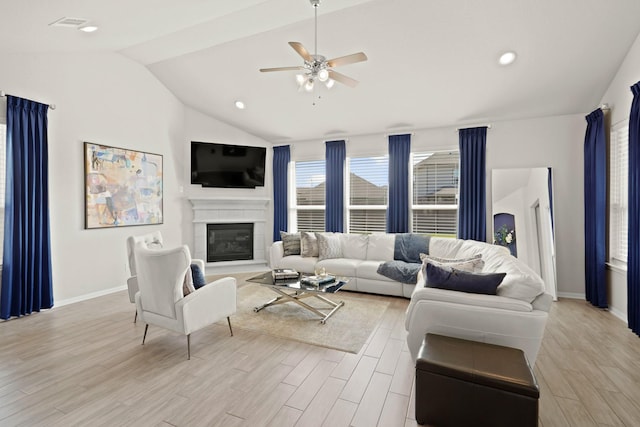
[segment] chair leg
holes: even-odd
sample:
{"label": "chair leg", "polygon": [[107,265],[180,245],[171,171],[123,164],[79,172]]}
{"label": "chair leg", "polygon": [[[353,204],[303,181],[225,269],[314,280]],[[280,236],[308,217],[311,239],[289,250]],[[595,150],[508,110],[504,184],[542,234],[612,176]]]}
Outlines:
{"label": "chair leg", "polygon": [[230,319],[228,316],[227,319],[230,331],[230,335],[233,336],[233,333],[230,321]]}
{"label": "chair leg", "polygon": [[142,345],[144,345],[147,333],[148,327],[150,325],[146,324],[145,327],[143,338]]}
{"label": "chair leg", "polygon": [[187,344],[188,356],[188,360],[190,360],[190,334],[188,334],[187,337]]}
{"label": "chair leg", "polygon": [[134,322],[132,323],[136,323],[137,321],[137,309],[134,316]]}

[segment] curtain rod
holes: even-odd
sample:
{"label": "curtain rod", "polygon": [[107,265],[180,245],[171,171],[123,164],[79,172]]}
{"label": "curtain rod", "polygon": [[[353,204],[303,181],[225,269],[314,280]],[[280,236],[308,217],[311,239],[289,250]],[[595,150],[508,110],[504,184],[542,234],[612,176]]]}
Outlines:
{"label": "curtain rod", "polygon": [[[51,110],[55,110],[56,109],[56,105],[54,104],[48,104],[48,106]],[[7,95],[4,91],[0,90],[0,97],[5,97]]]}
{"label": "curtain rod", "polygon": [[472,125],[463,127],[459,127],[455,129],[455,132],[458,132],[463,129],[474,128],[482,127],[486,127],[487,129],[491,129],[493,125],[489,124],[484,124],[486,125]]}
{"label": "curtain rod", "polygon": [[398,131],[396,132],[390,133],[386,133],[385,135],[386,137],[393,136],[406,135],[415,136],[416,134],[415,132],[411,131]]}

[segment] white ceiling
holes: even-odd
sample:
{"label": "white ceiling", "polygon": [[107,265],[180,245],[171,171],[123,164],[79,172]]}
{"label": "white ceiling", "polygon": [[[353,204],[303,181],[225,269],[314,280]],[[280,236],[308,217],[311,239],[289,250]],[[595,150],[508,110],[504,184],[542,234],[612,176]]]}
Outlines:
{"label": "white ceiling", "polygon": [[[595,108],[640,30],[640,0],[323,0],[318,13],[318,53],[330,58],[365,51],[369,61],[340,67],[339,71],[360,81],[356,89],[337,84],[330,90],[321,87],[314,95],[298,91],[293,72],[259,73],[258,68],[302,65],[302,60],[286,42],[299,41],[312,51],[314,43],[313,10],[308,0],[106,0],[32,0],[28,1],[0,0],[0,52],[57,52],[116,51],[147,66],[184,104],[275,143],[400,130],[488,123],[499,120],[590,112]],[[63,16],[89,19],[101,28],[91,35],[70,29],[47,26]],[[518,52],[518,60],[509,67],[496,64],[500,52],[512,49]],[[243,112],[234,108],[234,100],[243,100],[248,107]]]}

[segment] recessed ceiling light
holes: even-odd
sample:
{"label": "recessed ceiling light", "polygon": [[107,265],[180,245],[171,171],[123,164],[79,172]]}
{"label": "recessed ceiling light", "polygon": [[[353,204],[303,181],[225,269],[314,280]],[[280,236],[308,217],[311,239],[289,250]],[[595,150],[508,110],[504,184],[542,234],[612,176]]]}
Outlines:
{"label": "recessed ceiling light", "polygon": [[99,29],[98,28],[98,27],[94,25],[88,25],[77,28],[80,29],[78,30],[88,33],[94,32]]}
{"label": "recessed ceiling light", "polygon": [[240,110],[245,109],[245,105],[244,102],[240,101],[235,101],[235,104],[236,108],[240,109],[242,109]]}
{"label": "recessed ceiling light", "polygon": [[500,56],[499,60],[499,64],[502,65],[508,65],[514,62],[516,58],[516,53],[512,51],[507,51]]}

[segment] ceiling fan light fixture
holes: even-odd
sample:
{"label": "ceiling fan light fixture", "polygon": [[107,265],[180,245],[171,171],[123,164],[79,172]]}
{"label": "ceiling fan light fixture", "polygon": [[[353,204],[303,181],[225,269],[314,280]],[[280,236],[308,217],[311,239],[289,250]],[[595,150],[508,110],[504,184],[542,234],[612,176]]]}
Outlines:
{"label": "ceiling fan light fixture", "polygon": [[335,82],[334,80],[329,78],[325,82],[326,87],[329,89],[330,89],[334,86]]}
{"label": "ceiling fan light fixture", "polygon": [[319,80],[322,82],[323,82],[327,81],[329,77],[329,73],[327,69],[323,68],[324,69],[319,70],[317,74],[318,80]]}
{"label": "ceiling fan light fixture", "polygon": [[296,76],[296,80],[299,85],[300,85],[304,84],[305,80],[305,76],[301,74],[297,74]]}
{"label": "ceiling fan light fixture", "polygon": [[312,78],[309,78],[304,85],[304,89],[308,92],[310,92],[313,90],[314,86],[314,82]]}

